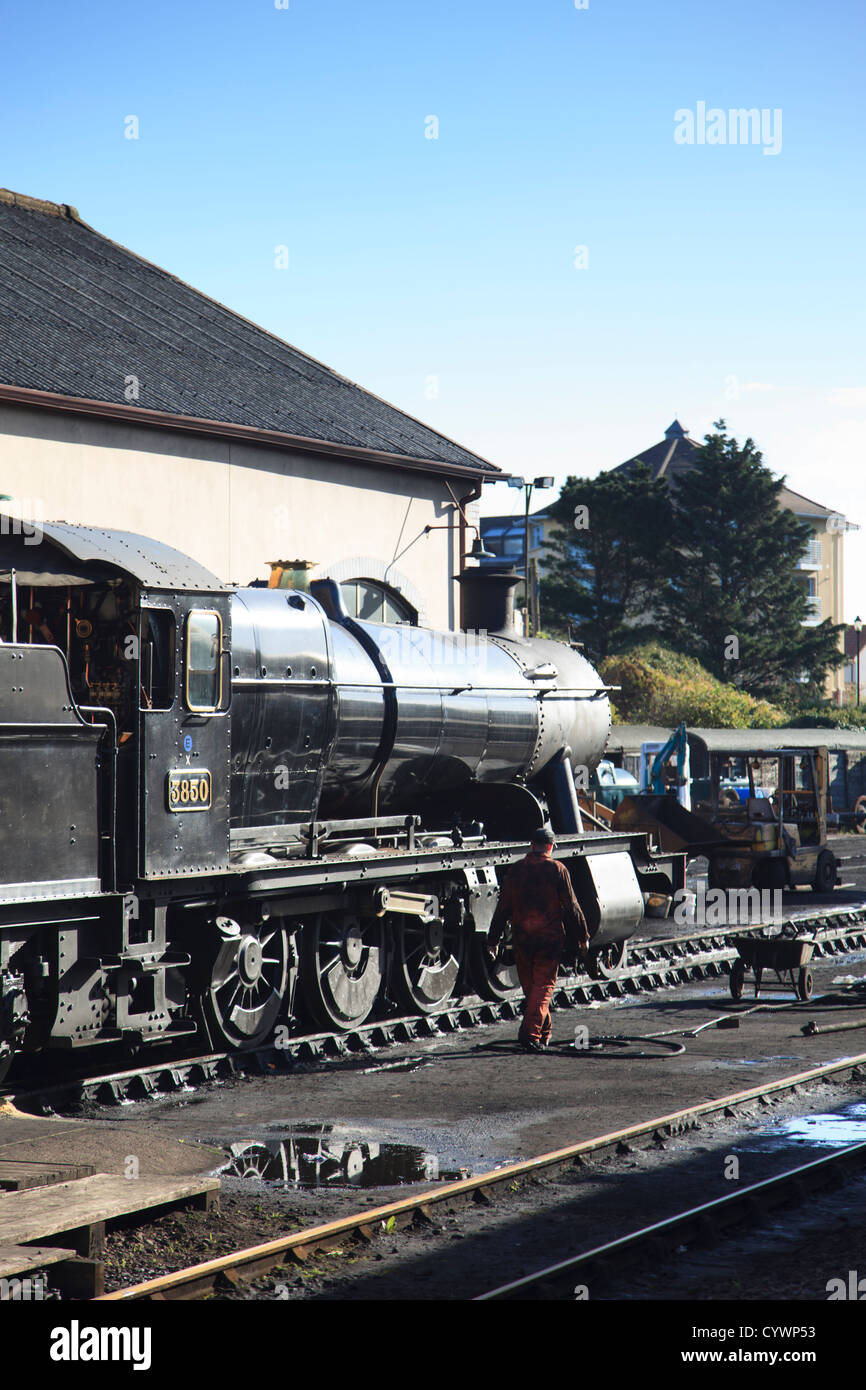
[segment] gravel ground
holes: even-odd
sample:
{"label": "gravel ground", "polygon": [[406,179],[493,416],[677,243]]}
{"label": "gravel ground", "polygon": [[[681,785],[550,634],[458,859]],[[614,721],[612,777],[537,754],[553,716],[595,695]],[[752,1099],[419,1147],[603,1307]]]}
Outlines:
{"label": "gravel ground", "polygon": [[[356,1243],[288,1265],[245,1289],[214,1295],[226,1299],[361,1300],[462,1300],[681,1209],[731,1192],[725,1164],[733,1154],[739,1162],[739,1182],[752,1183],[828,1151],[787,1128],[791,1118],[859,1107],[851,1129],[866,1128],[862,1094],[827,1084],[746,1115],[711,1122],[677,1139],[498,1189],[486,1203],[471,1202],[455,1210],[431,1209],[433,1219],[399,1231],[381,1230],[372,1241]],[[859,1210],[866,1185],[855,1184],[775,1219],[759,1234],[644,1271],[590,1293],[605,1299],[826,1299],[826,1281],[863,1265],[864,1218]],[[354,1189],[321,1193],[227,1179],[220,1216],[183,1212],[166,1216],[148,1226],[109,1234],[106,1283],[110,1289],[263,1241],[407,1194],[406,1186],[364,1194]]]}

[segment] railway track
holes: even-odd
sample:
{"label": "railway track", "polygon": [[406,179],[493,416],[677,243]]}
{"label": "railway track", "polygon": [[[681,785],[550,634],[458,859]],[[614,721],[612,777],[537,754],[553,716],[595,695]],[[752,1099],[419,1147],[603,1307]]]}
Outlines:
{"label": "railway track", "polygon": [[782,1206],[805,1202],[816,1193],[843,1182],[866,1167],[866,1143],[857,1143],[726,1195],[660,1221],[476,1296],[473,1301],[574,1299],[578,1294],[585,1299],[592,1282],[606,1281],[627,1266],[648,1259],[657,1260],[682,1247],[723,1239],[734,1229],[753,1225]]}
{"label": "railway track", "polygon": [[[249,1073],[264,1075],[291,1071],[301,1064],[372,1054],[390,1046],[519,1018],[522,1008],[522,992],[515,990],[501,1000],[485,1000],[475,995],[452,1000],[435,1012],[376,1020],[347,1032],[324,1032],[284,1037],[282,1044],[245,1051],[225,1051],[166,1058],[130,1068],[69,1075],[45,1084],[8,1078],[0,1097],[35,1113],[52,1114],[59,1107],[83,1103],[120,1104]],[[562,976],[550,1005],[555,1009],[565,1009],[722,976],[738,954],[729,938],[762,929],[757,925],[640,942],[632,948],[631,963],[607,978],[591,979],[587,976]],[[866,909],[866,905],[829,910],[795,919],[797,927],[817,937],[814,958],[826,957],[866,948]]]}
{"label": "railway track", "polygon": [[[746,1108],[830,1080],[866,1081],[866,1054],[859,1054],[751,1088],[709,1100],[467,1179],[449,1183],[321,1225],[105,1294],[97,1301],[122,1302],[157,1299],[195,1299],[236,1289],[286,1264],[358,1241],[370,1241],[383,1229],[393,1234],[419,1220],[429,1222],[434,1211],[444,1211],[472,1202],[488,1202],[491,1191],[509,1192],[522,1182],[541,1174],[565,1170],[613,1152],[622,1152],[644,1140],[653,1144],[686,1132],[713,1115],[731,1115]],[[788,1190],[810,1192],[813,1184],[845,1169],[842,1160],[846,1155],[858,1166],[866,1160],[866,1143],[840,1153],[838,1164],[823,1159],[781,1176],[789,1183]],[[690,1221],[700,1233],[706,1228],[710,1208],[718,1208],[721,1220],[722,1203],[708,1203],[705,1221],[699,1208],[634,1234],[637,1250],[638,1236],[650,1243],[670,1223],[671,1237],[681,1243],[687,1225],[678,1230],[673,1223]],[[758,1193],[769,1186],[765,1182],[735,1194],[753,1220]],[[479,1295],[483,1299],[508,1298],[523,1280]],[[551,1271],[541,1270],[536,1277],[540,1288]],[[603,1261],[602,1246],[585,1254]]]}

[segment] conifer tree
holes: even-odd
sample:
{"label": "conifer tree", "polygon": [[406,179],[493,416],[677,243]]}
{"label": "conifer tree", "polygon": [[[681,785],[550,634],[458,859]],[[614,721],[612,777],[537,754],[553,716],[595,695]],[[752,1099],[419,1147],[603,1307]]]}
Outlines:
{"label": "conifer tree", "polygon": [[711,673],[755,696],[791,702],[820,698],[825,675],[840,661],[839,636],[843,628],[828,621],[805,627],[810,607],[805,587],[798,581],[796,567],[812,534],[808,525],[778,503],[785,480],[774,477],[750,437],[740,446],[719,420],[696,455],[694,465],[680,476],[674,488],[669,577],[661,607],[665,619],[664,642],[698,659]]}
{"label": "conifer tree", "polygon": [[656,635],[653,612],[665,584],[669,562],[669,535],[671,524],[671,504],[666,482],[653,482],[646,464],[627,472],[611,471],[592,479],[569,477],[551,511],[561,524],[552,534],[545,560],[548,572],[540,587],[542,622],[544,629],[563,635],[571,625],[592,659],[600,660],[649,634]]}

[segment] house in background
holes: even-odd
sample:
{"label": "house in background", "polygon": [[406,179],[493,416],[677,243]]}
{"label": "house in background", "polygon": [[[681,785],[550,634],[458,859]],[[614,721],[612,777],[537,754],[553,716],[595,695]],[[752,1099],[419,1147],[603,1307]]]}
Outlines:
{"label": "house in background", "polygon": [[[833,623],[843,623],[843,548],[845,532],[860,529],[841,514],[784,486],[779,495],[780,504],[808,523],[812,532],[806,551],[797,564],[797,577],[810,603],[807,624],[816,625],[829,618]],[[638,462],[649,466],[653,479],[664,478],[673,484],[692,467],[701,443],[691,438],[677,419],[664,431],[664,438],[619,466],[615,471],[632,469]],[[522,577],[524,570],[524,514],[482,516],[481,529],[485,547],[493,553],[487,564],[512,563]],[[559,524],[546,508],[530,513],[529,541],[530,591],[535,631],[544,621],[544,613],[538,614],[538,579],[543,577],[550,557],[546,547]],[[827,694],[839,704],[856,699],[856,672],[850,660],[828,675]],[[516,605],[523,605],[522,584],[516,591]],[[845,656],[856,655],[856,645],[845,645]],[[863,688],[866,692],[866,669],[861,658]],[[853,640],[852,629],[845,634]]]}
{"label": "house in background", "polygon": [[266,583],[289,570],[309,578],[330,577],[341,584],[349,612],[373,620],[423,622],[446,629],[460,624],[459,574],[473,540],[474,514],[484,483],[503,476],[496,467],[86,225],[74,208],[0,190],[0,483],[2,527],[14,518],[66,521],[142,533],[187,553],[225,581]]}

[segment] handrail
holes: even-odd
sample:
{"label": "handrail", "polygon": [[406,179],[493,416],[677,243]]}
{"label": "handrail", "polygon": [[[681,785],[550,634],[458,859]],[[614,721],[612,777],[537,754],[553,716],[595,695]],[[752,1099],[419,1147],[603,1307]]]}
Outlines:
{"label": "handrail", "polygon": [[[110,751],[108,760],[102,761],[103,782],[107,774],[108,787],[101,787],[101,798],[104,810],[107,802],[108,818],[107,832],[100,826],[100,874],[105,892],[115,892],[117,887],[116,866],[116,807],[117,785],[117,724],[113,711],[105,707],[77,705],[81,714],[101,719],[110,735]],[[104,735],[101,743],[105,742]]]}

